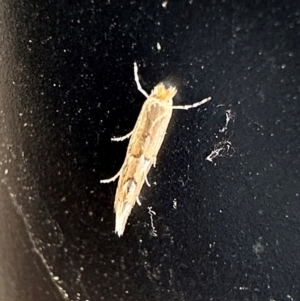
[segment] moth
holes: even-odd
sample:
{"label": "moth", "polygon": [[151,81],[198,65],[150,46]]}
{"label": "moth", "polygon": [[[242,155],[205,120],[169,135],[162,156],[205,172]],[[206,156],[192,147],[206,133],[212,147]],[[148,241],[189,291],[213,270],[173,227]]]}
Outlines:
{"label": "moth", "polygon": [[111,178],[99,181],[102,183],[108,183],[114,181],[119,177],[115,198],[114,207],[115,215],[115,232],[119,237],[123,235],[126,223],[131,212],[136,202],[140,205],[139,196],[141,190],[145,182],[150,186],[147,179],[147,175],[151,167],[156,165],[157,156],[163,141],[174,109],[181,109],[186,110],[197,107],[211,100],[211,96],[191,105],[173,106],[173,98],[176,94],[177,90],[175,86],[166,87],[164,83],[160,83],[153,88],[150,95],[143,89],[139,81],[137,64],[134,61],[134,76],[137,88],[146,98],[136,123],[132,131],[126,135],[121,137],[110,139],[113,141],[121,141],[130,138],[125,159],[121,168],[117,174]]}

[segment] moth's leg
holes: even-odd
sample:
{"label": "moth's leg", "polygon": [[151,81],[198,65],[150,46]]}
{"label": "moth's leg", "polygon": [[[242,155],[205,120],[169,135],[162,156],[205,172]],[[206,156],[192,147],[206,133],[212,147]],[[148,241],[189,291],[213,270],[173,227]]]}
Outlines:
{"label": "moth's leg", "polygon": [[146,175],[145,181],[148,187],[151,187],[151,185],[148,180],[147,176]]}
{"label": "moth's leg", "polygon": [[100,180],[100,183],[109,183],[115,181],[119,176],[122,170],[122,167],[117,174],[111,178],[107,179]]}
{"label": "moth's leg", "polygon": [[124,136],[119,137],[115,137],[111,138],[111,141],[119,141],[117,142],[122,141],[126,139],[130,138],[131,135],[133,131],[131,131],[131,132],[127,134]]}
{"label": "moth's leg", "polygon": [[156,162],[157,158],[155,158],[157,157],[153,158],[153,166],[155,169],[156,165]]}
{"label": "moth's leg", "polygon": [[207,102],[211,100],[211,97],[207,97],[209,98],[206,98],[199,102],[197,102],[191,105],[186,105],[172,106],[172,109],[181,109],[186,110],[200,106]]}
{"label": "moth's leg", "polygon": [[137,204],[140,206],[141,206],[141,203],[138,196],[136,199]]}
{"label": "moth's leg", "polygon": [[149,97],[148,93],[144,90],[143,89],[139,81],[138,72],[138,67],[136,62],[134,62],[134,75],[135,81],[137,85],[137,89],[147,98]]}

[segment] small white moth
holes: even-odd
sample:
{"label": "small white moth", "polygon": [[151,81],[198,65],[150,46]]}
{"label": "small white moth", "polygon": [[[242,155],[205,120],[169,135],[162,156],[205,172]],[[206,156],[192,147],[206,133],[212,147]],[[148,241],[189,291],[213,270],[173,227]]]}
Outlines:
{"label": "small white moth", "polygon": [[168,88],[162,83],[156,85],[149,96],[142,88],[139,81],[137,64],[134,61],[134,75],[138,90],[143,94],[146,98],[133,130],[125,136],[111,139],[113,141],[121,141],[130,138],[124,163],[119,171],[114,177],[99,181],[102,183],[109,183],[119,178],[118,184],[115,197],[114,208],[116,216],[115,225],[115,232],[120,236],[123,234],[127,220],[136,202],[140,203],[138,197],[145,181],[150,186],[147,180],[147,175],[153,164],[155,168],[157,155],[161,146],[169,123],[171,118],[173,109],[181,109],[186,110],[197,107],[211,100],[211,96],[191,105],[173,106],[173,98],[177,92],[177,88],[172,86]]}

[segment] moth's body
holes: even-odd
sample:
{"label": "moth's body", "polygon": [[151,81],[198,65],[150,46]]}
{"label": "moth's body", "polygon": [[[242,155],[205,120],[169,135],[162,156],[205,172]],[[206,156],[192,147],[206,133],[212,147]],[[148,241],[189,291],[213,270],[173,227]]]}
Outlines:
{"label": "moth's body", "polygon": [[172,115],[172,99],[177,92],[174,87],[167,89],[163,84],[159,84],[154,89],[149,97],[145,102],[143,106],[135,126],[132,132],[127,151],[124,163],[121,169],[116,193],[114,207],[116,215],[116,231],[119,235],[123,233],[127,219],[139,195],[148,173],[150,169],[156,162],[156,157],[163,141],[166,131],[168,125]]}
{"label": "moth's body", "polygon": [[137,66],[135,63],[135,79],[139,90],[147,97],[134,128],[130,133],[123,137],[111,139],[117,141],[121,141],[130,137],[130,139],[125,159],[120,171],[112,178],[99,181],[105,183],[113,181],[119,176],[119,179],[115,197],[114,208],[116,216],[115,232],[120,236],[123,234],[127,220],[137,200],[145,181],[147,182],[147,175],[151,167],[156,164],[156,158],[163,141],[169,123],[171,118],[173,109],[189,109],[200,105],[210,100],[210,97],[192,105],[182,106],[173,106],[173,97],[177,94],[177,89],[172,86],[168,88],[162,83],[156,85],[149,96],[141,87],[138,79],[137,70]]}

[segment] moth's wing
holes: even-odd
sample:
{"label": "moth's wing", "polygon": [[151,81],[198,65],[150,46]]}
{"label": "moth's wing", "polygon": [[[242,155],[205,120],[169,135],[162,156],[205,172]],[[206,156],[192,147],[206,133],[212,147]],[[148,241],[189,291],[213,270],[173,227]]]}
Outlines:
{"label": "moth's wing", "polygon": [[148,120],[150,120],[148,127],[148,138],[145,142],[145,147],[144,154],[145,152],[145,157],[149,159],[153,162],[155,162],[158,153],[160,149],[166,133],[167,128],[169,124],[172,114],[172,106],[162,106],[156,103],[153,103],[149,112],[149,116]]}

